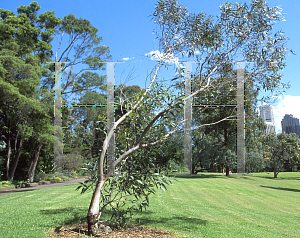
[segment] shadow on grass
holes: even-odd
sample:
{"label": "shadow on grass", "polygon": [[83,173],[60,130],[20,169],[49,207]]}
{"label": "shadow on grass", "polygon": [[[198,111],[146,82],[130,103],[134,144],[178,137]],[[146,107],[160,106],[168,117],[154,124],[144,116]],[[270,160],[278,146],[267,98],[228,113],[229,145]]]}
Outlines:
{"label": "shadow on grass", "polygon": [[268,186],[260,185],[260,187],[264,187],[274,189],[286,191],[299,192],[300,192],[300,190],[298,189],[284,188],[276,187],[272,187]]}
{"label": "shadow on grass", "polygon": [[275,178],[272,176],[273,177],[258,176],[256,177],[258,177],[266,179],[270,179],[281,180],[300,180],[300,177],[279,177]]}
{"label": "shadow on grass", "polygon": [[241,178],[245,179],[260,178],[267,179],[286,180],[300,180],[300,177],[280,177],[280,176],[276,178],[267,176],[259,175],[254,175],[250,173],[249,174],[245,174],[245,176],[242,176],[234,174],[230,174],[230,176],[225,176],[225,174],[219,174],[213,173],[211,174],[207,173],[203,173],[201,174],[192,174],[194,175],[186,174],[177,174],[176,173],[175,178],[183,178],[192,179],[211,178]]}
{"label": "shadow on grass", "polygon": [[146,226],[157,226],[158,222],[160,224],[165,224],[164,228],[176,228],[180,223],[180,228],[181,230],[190,231],[195,229],[195,224],[196,226],[201,225],[207,225],[207,220],[204,220],[196,218],[195,217],[191,218],[184,216],[175,216],[171,218],[160,218],[156,219],[140,218],[138,223],[136,223],[137,225]]}
{"label": "shadow on grass", "polygon": [[182,174],[179,174],[175,175],[175,178],[188,178],[193,179],[198,178],[196,179],[200,178],[198,179],[205,178],[217,178],[226,177],[222,174],[218,175],[219,174],[196,174],[198,175],[194,174],[196,175]]}
{"label": "shadow on grass", "polygon": [[226,176],[226,175],[221,173],[219,174],[210,174],[204,173],[206,174],[201,173],[203,174],[197,174],[192,175],[188,174],[179,174],[174,177],[177,178],[184,178],[193,179],[210,178],[241,178],[248,179],[254,177],[246,174],[246,176],[238,176],[234,174],[229,175],[231,176]]}
{"label": "shadow on grass", "polygon": [[23,188],[19,190],[12,189],[12,190],[2,191],[0,192],[1,194],[4,193],[2,194],[9,193],[14,193],[23,192],[32,191],[36,189],[30,188]]}
{"label": "shadow on grass", "polygon": [[[68,214],[68,218],[63,221],[59,226],[55,228],[55,231],[58,232],[62,226],[66,226],[71,225],[85,223],[87,222],[87,218],[88,208],[70,207],[66,207],[68,208],[56,209],[50,209],[40,210],[41,213],[45,215],[66,214]],[[105,220],[110,219],[113,213],[114,212],[110,209],[105,209],[102,214],[100,220]],[[142,212],[138,211],[132,212],[135,214],[139,213],[143,214],[148,213],[146,214],[154,213],[152,212],[147,210]],[[131,223],[130,220],[129,223]]]}
{"label": "shadow on grass", "polygon": [[58,209],[54,209],[40,210],[41,213],[45,215],[62,214],[69,214],[70,219],[65,219],[64,221],[64,225],[76,224],[81,222],[85,222],[87,218],[86,215],[88,211],[88,210],[84,208],[72,207],[68,207],[66,208]]}

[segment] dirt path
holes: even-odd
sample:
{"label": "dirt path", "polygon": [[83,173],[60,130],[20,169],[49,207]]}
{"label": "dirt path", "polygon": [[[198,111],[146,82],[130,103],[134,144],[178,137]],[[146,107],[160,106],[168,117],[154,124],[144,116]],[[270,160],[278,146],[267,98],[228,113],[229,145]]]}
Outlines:
{"label": "dirt path", "polygon": [[52,183],[45,185],[41,185],[33,187],[23,188],[14,189],[9,191],[0,191],[0,197],[2,197],[9,194],[21,192],[25,192],[40,189],[42,189],[53,188],[68,185],[77,183],[82,182],[86,180],[86,178],[81,178],[79,179],[78,179],[67,181],[56,183]]}

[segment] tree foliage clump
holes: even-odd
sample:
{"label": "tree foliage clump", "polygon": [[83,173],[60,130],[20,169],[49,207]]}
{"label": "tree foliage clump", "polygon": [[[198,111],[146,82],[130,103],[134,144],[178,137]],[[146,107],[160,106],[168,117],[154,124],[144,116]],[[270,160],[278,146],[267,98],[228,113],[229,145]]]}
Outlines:
{"label": "tree foliage clump", "polygon": [[77,152],[78,153],[75,152],[68,154],[63,154],[62,161],[63,169],[66,170],[70,171],[74,170],[75,171],[79,171],[83,162],[83,157]]}
{"label": "tree foliage clump", "polygon": [[[63,78],[62,89],[65,96],[74,93],[80,94],[81,100],[85,102],[92,99],[98,103],[105,103],[103,94],[99,94],[95,89],[107,90],[104,84],[105,76],[100,76],[94,70],[103,70],[105,65],[104,61],[110,58],[108,47],[100,45],[102,40],[97,34],[98,30],[90,24],[89,20],[77,19],[72,13],[62,18],[55,17],[54,12],[49,11],[39,14],[40,6],[34,1],[28,6],[21,6],[17,8],[17,15],[11,11],[0,9],[0,118],[0,125],[1,141],[5,142],[5,146],[0,152],[2,178],[9,180],[17,179],[22,180],[28,178],[31,182],[34,177],[35,170],[39,173],[45,172],[50,173],[53,169],[53,119],[53,96],[55,80],[53,78],[56,64],[48,62],[68,62],[68,64],[62,63]],[[75,126],[78,132],[77,138],[73,133],[66,133],[66,152],[69,153],[78,146],[83,151],[88,149],[90,134],[86,129],[93,118],[90,111],[95,112],[93,108],[85,114],[80,110],[72,115],[76,118],[86,114],[88,119],[76,126],[74,122],[66,121],[63,116],[63,127]],[[52,42],[54,38],[58,40],[59,46],[54,54],[52,48]],[[70,38],[66,48],[62,48],[62,36]],[[77,73],[74,66],[80,64],[86,66]],[[62,111],[64,116],[69,114],[67,108],[63,107]],[[72,138],[73,146],[68,142],[68,138]],[[64,98],[62,103],[70,103]],[[84,137],[80,142],[79,137]]]}
{"label": "tree foliage clump", "polygon": [[300,146],[300,141],[297,135],[294,133],[288,135],[284,133],[277,134],[277,136],[273,133],[268,133],[267,135],[263,135],[259,138],[263,146],[263,155],[268,167],[274,172],[274,178],[277,178],[278,172],[282,171],[285,161],[289,161],[294,165],[299,162],[300,156],[299,150]]}

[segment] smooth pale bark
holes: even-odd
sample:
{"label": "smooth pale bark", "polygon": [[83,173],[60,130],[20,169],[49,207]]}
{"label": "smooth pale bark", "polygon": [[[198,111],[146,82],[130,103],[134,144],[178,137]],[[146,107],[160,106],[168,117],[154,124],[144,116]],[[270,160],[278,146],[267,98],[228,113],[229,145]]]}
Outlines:
{"label": "smooth pale bark", "polygon": [[16,154],[14,159],[12,163],[11,170],[9,172],[8,181],[13,181],[15,171],[17,167],[19,160],[20,156],[23,143],[23,139],[21,137],[18,145]]}
{"label": "smooth pale bark", "polygon": [[29,182],[33,182],[35,170],[38,160],[41,147],[42,147],[42,144],[38,143],[37,144],[34,151],[32,156],[30,165],[28,171],[28,178]]}
{"label": "smooth pale bark", "polygon": [[99,212],[99,204],[101,191],[106,180],[106,179],[101,182],[98,182],[96,186],[89,209],[87,216],[88,226],[88,234],[91,235],[95,235],[99,234],[100,231],[99,226],[99,220],[101,216],[101,212]]}

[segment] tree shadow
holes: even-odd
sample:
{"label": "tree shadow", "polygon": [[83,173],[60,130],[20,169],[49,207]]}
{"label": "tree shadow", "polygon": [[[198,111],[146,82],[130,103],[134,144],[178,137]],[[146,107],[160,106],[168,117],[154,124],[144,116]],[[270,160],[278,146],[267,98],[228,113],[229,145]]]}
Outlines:
{"label": "tree shadow", "polygon": [[178,174],[173,178],[185,178],[192,179],[211,178],[220,178],[225,176],[223,174],[217,175],[219,174],[196,174],[192,175],[188,174]]}
{"label": "tree shadow", "polygon": [[36,190],[37,189],[29,188],[23,188],[19,190],[13,189],[15,190],[1,191],[0,192],[0,197],[4,197],[3,196],[15,193],[25,192],[32,191]]}
{"label": "tree shadow", "polygon": [[168,228],[176,228],[180,223],[180,229],[186,231],[192,231],[195,229],[195,225],[207,225],[208,221],[193,217],[194,218],[190,218],[186,216],[175,216],[171,218],[165,218],[151,219],[143,217],[144,218],[139,218],[139,222],[135,224],[145,226],[156,226],[159,222],[160,224],[164,223],[166,225],[163,227]]}
{"label": "tree shadow", "polygon": [[236,178],[234,179],[238,178],[247,179],[251,179],[255,177],[252,175],[253,176],[246,174],[244,176],[233,174],[232,174],[227,177],[229,178]]}
{"label": "tree shadow", "polygon": [[264,187],[274,189],[286,191],[299,192],[300,192],[300,190],[298,189],[285,188],[275,187],[268,186],[260,185],[260,187]]}
{"label": "tree shadow", "polygon": [[219,174],[211,174],[203,173],[201,174],[192,174],[194,175],[186,174],[179,174],[174,177],[177,178],[182,178],[193,179],[210,178],[241,178],[248,179],[254,177],[249,174],[247,174],[244,176],[237,175],[235,174],[230,174],[229,176],[225,176],[227,175],[221,173]]}
{"label": "tree shadow", "polygon": [[211,178],[241,178],[245,179],[258,178],[272,179],[281,180],[300,180],[300,177],[276,177],[278,178],[271,177],[267,177],[258,175],[254,175],[250,173],[248,175],[247,173],[243,176],[235,174],[230,174],[229,176],[225,176],[225,174],[219,173],[221,174],[211,173],[213,174],[206,173],[203,173],[199,174],[192,174],[194,175],[186,174],[176,174],[174,178],[183,178],[192,179]]}
{"label": "tree shadow", "polygon": [[87,208],[72,207],[68,207],[66,208],[54,209],[50,209],[40,210],[41,213],[45,215],[61,214],[64,213],[70,214],[69,218],[64,220],[63,225],[66,225],[77,224],[83,221],[86,221]]}
{"label": "tree shadow", "polygon": [[[45,215],[62,214],[64,213],[69,214],[67,218],[58,226],[55,228],[55,232],[59,232],[62,227],[65,226],[77,224],[86,223],[87,221],[87,216],[88,208],[70,207],[65,207],[67,208],[55,209],[48,209],[40,210],[41,213]],[[103,220],[110,219],[113,213],[113,211],[109,208],[104,210],[101,216],[101,220]],[[146,214],[150,214],[154,212],[148,210],[144,211],[144,209],[141,213],[141,211],[133,211],[133,214],[139,214],[137,213]],[[129,220],[129,224],[131,223]]]}
{"label": "tree shadow", "polygon": [[256,176],[258,177],[266,179],[270,179],[283,180],[300,180],[300,177],[278,177],[276,178],[272,177],[274,176],[270,177]]}

